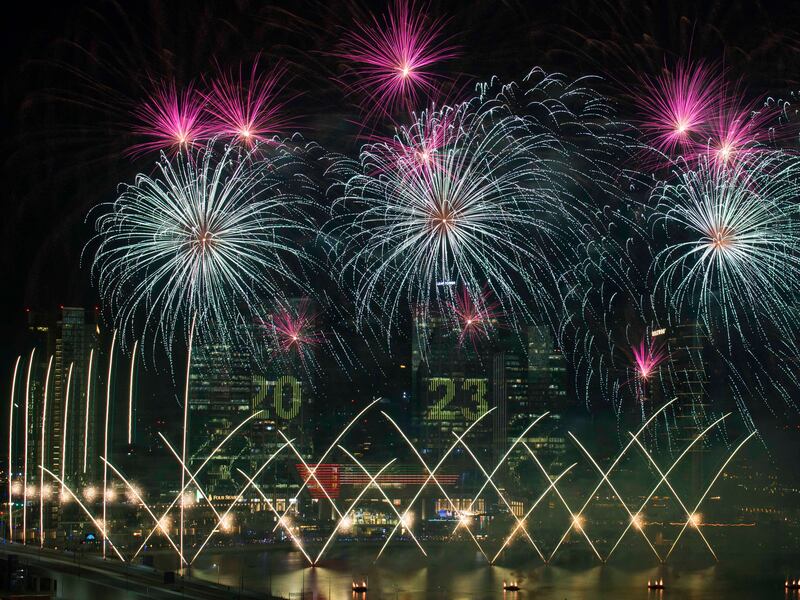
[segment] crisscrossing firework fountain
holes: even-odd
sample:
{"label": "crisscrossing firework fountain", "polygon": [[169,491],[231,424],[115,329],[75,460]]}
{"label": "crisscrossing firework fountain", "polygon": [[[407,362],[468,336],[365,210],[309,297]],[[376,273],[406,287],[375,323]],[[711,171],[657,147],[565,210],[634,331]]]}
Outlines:
{"label": "crisscrossing firework fountain", "polygon": [[[703,529],[700,510],[720,477],[754,432],[735,443],[713,473],[690,498],[674,489],[675,471],[707,442],[708,435],[730,415],[724,414],[699,432],[663,465],[643,442],[644,435],[675,401],[667,402],[628,436],[616,456],[603,466],[573,432],[566,433],[580,459],[551,471],[532,440],[537,428],[547,423],[548,413],[537,416],[513,440],[501,456],[486,458],[478,434],[494,416],[494,407],[476,416],[462,431],[451,432],[452,439],[436,459],[422,452],[389,412],[379,410],[377,398],[363,407],[316,457],[304,456],[305,447],[279,429],[274,429],[274,443],[259,465],[234,469],[237,492],[221,499],[208,492],[205,477],[208,465],[261,414],[258,410],[237,424],[197,462],[188,462],[185,429],[181,448],[162,434],[158,434],[175,461],[178,491],[167,499],[132,482],[106,451],[95,457],[105,471],[100,491],[94,483],[75,490],[70,472],[56,472],[48,462],[44,435],[38,440],[28,438],[27,429],[15,432],[32,449],[39,441],[39,464],[29,464],[19,478],[8,478],[9,521],[5,532],[14,543],[48,545],[46,515],[73,501],[88,528],[98,532],[103,552],[129,562],[159,544],[173,552],[182,567],[192,565],[215,538],[231,533],[237,521],[244,521],[254,502],[261,504],[271,517],[273,540],[283,540],[297,549],[311,566],[322,562],[342,536],[351,544],[358,514],[368,504],[383,511],[383,532],[375,559],[382,557],[393,543],[411,544],[425,558],[429,546],[442,540],[468,542],[491,564],[517,544],[525,544],[544,564],[555,560],[564,546],[584,543],[586,550],[600,562],[610,560],[627,538],[639,537],[659,564],[670,558],[686,536],[695,535],[713,560],[718,557]],[[374,463],[348,446],[348,435],[367,415],[380,420],[395,437],[397,455]],[[653,540],[647,509],[658,492],[668,495],[681,515],[671,544]],[[656,481],[648,493],[626,494],[621,486],[620,467],[623,461],[637,457]],[[590,513],[602,493],[622,512],[615,532],[599,544]],[[288,462],[296,471],[294,488],[279,502],[270,491],[270,466]],[[553,543],[545,543],[536,519],[547,504],[557,506],[565,519]],[[523,464],[535,474],[538,487],[522,480],[519,490],[500,481],[513,462],[517,469]],[[349,494],[329,478],[333,456],[340,457],[351,474]],[[453,461],[477,474],[477,482],[468,490],[454,491]],[[436,498],[439,533],[431,537],[419,516],[430,499]],[[120,513],[117,489],[124,489],[128,510],[138,513],[139,522],[109,518],[112,502]],[[328,515],[319,514],[313,527],[300,522],[313,511],[302,508],[310,495],[314,506],[326,506]],[[591,486],[584,479],[576,493],[574,475],[579,462],[593,473]],[[25,370],[25,395],[31,394],[30,371],[18,360],[14,371]],[[403,466],[404,492],[398,492],[396,468]],[[47,403],[41,402],[43,426],[49,417]],[[486,509],[488,493],[497,500],[492,509]],[[9,407],[13,411],[18,390],[14,389]],[[112,399],[107,393],[106,412]]]}

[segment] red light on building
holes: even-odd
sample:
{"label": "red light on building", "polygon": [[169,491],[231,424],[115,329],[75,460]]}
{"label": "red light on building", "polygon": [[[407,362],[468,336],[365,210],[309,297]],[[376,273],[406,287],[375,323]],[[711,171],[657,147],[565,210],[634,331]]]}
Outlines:
{"label": "red light on building", "polygon": [[[311,464],[307,465],[299,464],[295,464],[296,468],[303,480],[309,479],[307,486],[313,498],[321,499],[327,496],[331,498],[338,498],[340,489],[339,474],[340,464],[321,464],[317,465]],[[311,470],[315,472],[311,478]]]}

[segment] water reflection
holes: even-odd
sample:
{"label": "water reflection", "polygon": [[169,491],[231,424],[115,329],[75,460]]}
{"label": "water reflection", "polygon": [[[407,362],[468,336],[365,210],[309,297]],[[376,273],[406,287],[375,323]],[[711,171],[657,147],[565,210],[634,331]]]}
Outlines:
{"label": "water reflection", "polygon": [[[273,594],[287,598],[306,598],[318,600],[368,600],[375,599],[420,600],[424,599],[469,600],[493,598],[507,600],[541,599],[550,600],[595,600],[599,597],[612,597],[622,600],[636,599],[663,600],[665,590],[647,590],[647,581],[663,577],[670,599],[693,600],[709,600],[724,597],[728,600],[762,597],[774,587],[776,592],[783,587],[782,573],[771,578],[772,573],[745,560],[712,566],[652,567],[629,568],[617,565],[562,566],[554,565],[544,566],[532,555],[528,564],[523,560],[517,565],[488,565],[479,554],[463,549],[456,552],[443,550],[423,560],[413,549],[396,549],[393,554],[374,564],[374,548],[341,547],[318,567],[310,567],[299,553],[285,550],[222,552],[205,555],[193,570],[194,576],[227,585],[233,590],[241,588]],[[355,594],[352,589],[353,580],[368,582],[368,592]],[[517,581],[521,589],[517,592],[503,591],[503,582]]]}

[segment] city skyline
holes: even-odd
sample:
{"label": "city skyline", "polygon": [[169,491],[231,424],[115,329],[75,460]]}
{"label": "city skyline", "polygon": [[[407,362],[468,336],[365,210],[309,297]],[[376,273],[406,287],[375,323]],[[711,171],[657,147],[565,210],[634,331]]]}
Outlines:
{"label": "city skyline", "polygon": [[800,581],[791,571],[800,555],[800,476],[795,463],[800,434],[800,112],[800,3],[742,2],[727,5],[617,0],[538,2],[467,0],[152,2],[133,5],[95,0],[79,6],[13,6],[6,29],[3,88],[4,200],[0,337],[0,590],[50,593],[51,598],[104,597],[103,587],[141,599],[179,593],[200,598],[265,597],[322,599],[584,597],[588,592],[628,600],[638,593],[758,597],[774,589],[796,596]]}

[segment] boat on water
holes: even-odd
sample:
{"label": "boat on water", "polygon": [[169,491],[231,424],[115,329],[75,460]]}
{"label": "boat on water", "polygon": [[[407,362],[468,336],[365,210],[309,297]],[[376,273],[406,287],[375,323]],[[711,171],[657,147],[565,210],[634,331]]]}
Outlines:
{"label": "boat on water", "polygon": [[352,592],[367,592],[368,588],[367,582],[363,580],[359,581],[352,581]]}
{"label": "boat on water", "polygon": [[503,590],[506,591],[519,591],[521,588],[518,583],[519,582],[514,581],[510,581],[510,582],[503,581]]}
{"label": "boat on water", "polygon": [[664,590],[665,586],[662,578],[657,580],[651,580],[653,581],[648,580],[647,588],[651,590]]}

